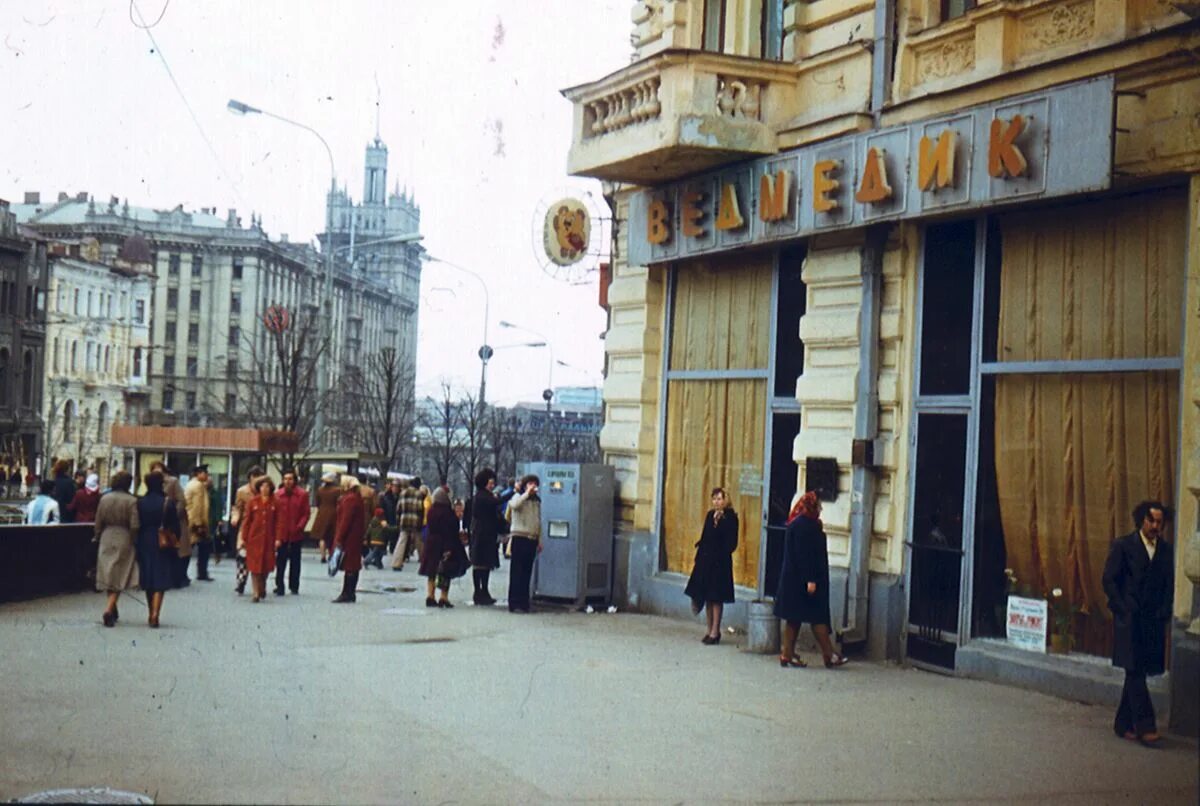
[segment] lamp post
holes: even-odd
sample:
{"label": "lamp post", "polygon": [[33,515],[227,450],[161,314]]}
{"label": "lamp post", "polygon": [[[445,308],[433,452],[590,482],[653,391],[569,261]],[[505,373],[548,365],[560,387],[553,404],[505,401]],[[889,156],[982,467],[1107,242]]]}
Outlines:
{"label": "lamp post", "polygon": [[326,240],[324,252],[324,269],[321,334],[326,346],[321,353],[318,371],[318,397],[314,425],[314,433],[319,441],[324,442],[324,412],[329,383],[329,354],[332,337],[332,298],[333,276],[332,212],[331,199],[336,190],[336,171],[331,148],[323,136],[310,126],[291,119],[230,98],[226,107],[232,112],[239,115],[260,114],[307,131],[318,139],[327,153],[330,171],[330,185],[326,203]]}
{"label": "lamp post", "polygon": [[482,343],[477,353],[481,362],[481,377],[478,403],[481,414],[486,405],[486,387],[487,365],[495,351],[488,343],[490,300],[490,293],[485,280],[476,272],[441,258],[426,253],[426,260],[439,263],[470,276],[478,282],[483,291],[485,305]]}

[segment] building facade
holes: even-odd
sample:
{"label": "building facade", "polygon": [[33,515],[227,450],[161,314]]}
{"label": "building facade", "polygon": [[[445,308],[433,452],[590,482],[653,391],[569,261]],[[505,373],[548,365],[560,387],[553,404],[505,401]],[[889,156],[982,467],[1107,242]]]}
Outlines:
{"label": "building facade", "polygon": [[[683,611],[682,587],[711,486],[725,485],[743,519],[734,573],[746,600],[772,593],[784,522],[798,491],[820,489],[833,569],[834,628],[873,655],[1066,690],[1097,667],[1077,656],[1105,656],[1112,628],[1099,579],[1110,539],[1133,529],[1129,512],[1144,497],[1176,506],[1177,565],[1171,721],[1196,731],[1196,641],[1183,631],[1194,610],[1193,584],[1200,468],[1200,144],[1194,124],[1200,108],[1200,30],[1184,6],[1150,0],[996,0],[962,3],[927,0],[646,0],[634,4],[633,63],[599,80],[563,91],[575,108],[569,172],[607,180],[616,219],[602,447],[620,482],[620,544],[633,594],[648,609]],[[1055,624],[1075,646],[1041,677],[1004,644],[1006,601],[1012,592],[1044,597],[1061,588],[1069,609]]]}
{"label": "building facade", "polygon": [[94,470],[105,485],[113,469],[132,467],[132,457],[112,443],[113,424],[144,421],[148,418],[150,394],[148,368],[151,323],[150,316],[154,280],[151,254],[146,240],[136,235],[128,237],[110,264],[100,262],[100,243],[90,238],[78,243],[50,242],[50,282],[47,318],[47,354],[42,414],[44,449],[49,460],[66,459],[79,468]]}
{"label": "building facade", "polygon": [[45,242],[21,228],[7,201],[0,200],[0,465],[21,477],[31,470],[38,472],[37,459],[42,449],[41,411],[46,330],[45,305],[48,274]]}

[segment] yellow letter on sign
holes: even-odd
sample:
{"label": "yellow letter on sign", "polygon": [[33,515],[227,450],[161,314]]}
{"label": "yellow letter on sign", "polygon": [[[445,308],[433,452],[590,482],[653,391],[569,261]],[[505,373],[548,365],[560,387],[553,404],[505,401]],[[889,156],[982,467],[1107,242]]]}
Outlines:
{"label": "yellow letter on sign", "polygon": [[782,220],[786,215],[790,190],[789,183],[790,173],[785,170],[779,170],[773,178],[765,173],[760,176],[759,199],[759,217],[764,222],[770,222]]}
{"label": "yellow letter on sign", "polygon": [[839,204],[837,200],[826,195],[840,187],[840,183],[829,175],[841,167],[840,161],[834,160],[822,160],[815,162],[813,170],[813,205],[815,212],[826,213],[838,208]]}
{"label": "yellow letter on sign", "polygon": [[859,203],[877,203],[893,197],[893,190],[888,181],[885,163],[882,152],[873,147],[868,149],[861,183],[855,198]]}
{"label": "yellow letter on sign", "polygon": [[647,212],[647,232],[646,237],[648,242],[655,245],[665,244],[670,238],[670,230],[668,222],[668,209],[666,203],[661,200],[655,200],[650,203]]}
{"label": "yellow letter on sign", "polygon": [[739,228],[745,223],[741,214],[735,185],[726,183],[722,187],[720,204],[715,224],[716,228],[722,230],[730,230]]}
{"label": "yellow letter on sign", "polygon": [[999,118],[991,120],[988,157],[988,174],[995,178],[1003,178],[1006,172],[1011,177],[1023,176],[1027,169],[1027,160],[1014,142],[1024,130],[1026,125],[1025,117],[1016,114],[1007,124]]}
{"label": "yellow letter on sign", "polygon": [[704,194],[697,191],[683,193],[680,203],[681,231],[684,236],[695,238],[703,237],[705,230],[700,224],[704,216],[704,210],[700,207]]}
{"label": "yellow letter on sign", "polygon": [[924,136],[919,140],[918,186],[923,191],[953,186],[955,170],[955,156],[957,148],[957,132],[951,129],[945,129],[938,137],[936,147],[928,136]]}

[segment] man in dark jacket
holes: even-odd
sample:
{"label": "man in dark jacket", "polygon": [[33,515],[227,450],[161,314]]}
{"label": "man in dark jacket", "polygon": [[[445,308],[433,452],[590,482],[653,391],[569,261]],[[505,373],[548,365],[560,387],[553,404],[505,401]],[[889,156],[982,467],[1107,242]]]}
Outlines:
{"label": "man in dark jacket", "polygon": [[70,511],[70,507],[78,488],[69,473],[70,465],[68,461],[59,459],[53,467],[54,485],[54,497],[59,506],[60,519],[62,523],[70,523],[75,521]]}
{"label": "man in dark jacket", "polygon": [[1136,531],[1113,541],[1103,572],[1103,585],[1114,620],[1113,665],[1125,669],[1126,675],[1120,703],[1114,723],[1115,735],[1150,746],[1160,741],[1153,707],[1146,681],[1147,675],[1161,675],[1165,670],[1165,641],[1174,599],[1173,548],[1162,536],[1172,512],[1159,501],[1143,501],[1132,511]]}
{"label": "man in dark jacket", "polygon": [[387,488],[380,498],[379,506],[383,509],[385,526],[383,532],[387,542],[387,553],[394,553],[395,543],[399,535],[398,512],[398,507],[401,490],[401,483],[399,479],[393,478],[389,480]]}

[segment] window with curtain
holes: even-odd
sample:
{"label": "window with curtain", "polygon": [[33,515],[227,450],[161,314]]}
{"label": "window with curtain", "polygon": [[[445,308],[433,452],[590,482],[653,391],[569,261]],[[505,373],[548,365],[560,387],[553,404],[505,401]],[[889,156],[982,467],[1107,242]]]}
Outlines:
{"label": "window with curtain", "polygon": [[[1175,503],[1179,428],[1179,371],[1172,367],[1182,354],[1182,308],[1186,239],[1186,198],[1181,192],[1158,192],[1066,208],[1052,216],[1031,212],[1000,217],[998,253],[990,256],[985,305],[984,376],[982,386],[974,616],[976,634],[1002,635],[1006,567],[1017,577],[1016,587],[1041,597],[1058,587],[1079,611],[1072,621],[1074,650],[1102,656],[1110,651],[1111,621],[1100,581],[1111,539],[1134,530],[1130,512],[1142,498]],[[1059,372],[1031,371],[1045,361],[1082,362]]]}
{"label": "window with curtain", "polygon": [[713,487],[724,486],[740,519],[739,546],[733,557],[735,584],[757,586],[762,500],[762,477],[769,353],[772,264],[770,255],[739,255],[689,262],[675,271],[667,397],[662,539],[664,569],[690,574],[695,550]]}

